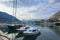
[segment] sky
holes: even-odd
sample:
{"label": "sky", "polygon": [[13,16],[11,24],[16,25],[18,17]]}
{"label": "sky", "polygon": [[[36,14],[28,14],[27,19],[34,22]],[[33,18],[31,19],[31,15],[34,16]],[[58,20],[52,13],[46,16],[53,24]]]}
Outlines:
{"label": "sky", "polygon": [[[53,15],[57,12],[60,11],[60,0],[17,0],[17,6],[17,12],[15,17],[19,19],[20,20],[24,20],[37,19],[47,19]],[[13,13],[13,2],[16,1],[16,0],[0,0],[0,11],[5,12],[9,14],[14,16]],[[16,8],[16,4],[14,2],[14,8]]]}

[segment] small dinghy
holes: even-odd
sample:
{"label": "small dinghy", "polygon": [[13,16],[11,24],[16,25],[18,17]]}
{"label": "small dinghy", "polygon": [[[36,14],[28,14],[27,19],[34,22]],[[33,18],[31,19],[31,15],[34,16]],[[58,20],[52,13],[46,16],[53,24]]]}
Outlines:
{"label": "small dinghy", "polygon": [[24,35],[36,35],[40,33],[40,30],[34,27],[31,27],[22,33],[24,33]]}

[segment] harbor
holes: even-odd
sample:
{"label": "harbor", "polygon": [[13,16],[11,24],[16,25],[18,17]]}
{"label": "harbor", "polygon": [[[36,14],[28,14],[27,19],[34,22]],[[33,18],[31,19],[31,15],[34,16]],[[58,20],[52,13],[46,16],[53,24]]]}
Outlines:
{"label": "harbor", "polygon": [[60,40],[60,0],[0,0],[0,40]]}
{"label": "harbor", "polygon": [[[10,40],[60,40],[60,33],[58,31],[60,31],[60,29],[57,29],[57,28],[60,28],[60,27],[57,27],[57,28],[54,27],[46,27],[46,26],[43,26],[43,27],[42,26],[34,26],[33,24],[31,27],[39,27],[39,29],[41,29],[39,34],[33,36],[32,35],[28,35],[26,36],[22,32],[14,32],[15,30],[14,31],[9,31],[4,33],[3,31],[0,30],[1,31],[0,34],[2,34],[1,32],[3,32],[4,35],[11,39]],[[56,32],[57,31],[57,32]]]}

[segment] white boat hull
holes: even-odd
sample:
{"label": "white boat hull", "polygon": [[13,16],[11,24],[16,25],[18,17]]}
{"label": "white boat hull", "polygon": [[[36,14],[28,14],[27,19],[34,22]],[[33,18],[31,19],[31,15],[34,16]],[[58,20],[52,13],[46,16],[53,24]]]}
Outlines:
{"label": "white boat hull", "polygon": [[40,31],[31,33],[23,32],[24,35],[36,35],[40,33]]}

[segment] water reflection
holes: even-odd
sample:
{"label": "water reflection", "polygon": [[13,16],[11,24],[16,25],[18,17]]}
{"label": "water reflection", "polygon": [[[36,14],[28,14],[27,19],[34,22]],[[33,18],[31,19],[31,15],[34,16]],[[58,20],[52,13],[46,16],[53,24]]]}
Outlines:
{"label": "water reflection", "polygon": [[40,33],[36,35],[34,35],[24,36],[23,40],[34,40],[39,36],[42,34]]}
{"label": "water reflection", "polygon": [[19,32],[16,36],[15,38],[17,38],[24,37],[23,32]]}
{"label": "water reflection", "polygon": [[55,32],[59,35],[60,35],[60,26],[52,26],[54,27],[49,27],[51,30]]}
{"label": "water reflection", "polygon": [[24,34],[20,33],[16,36],[16,39],[22,37],[24,37],[23,40],[34,40],[39,36],[42,34],[40,33],[36,35],[31,35],[25,36]]}

